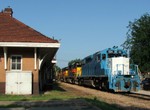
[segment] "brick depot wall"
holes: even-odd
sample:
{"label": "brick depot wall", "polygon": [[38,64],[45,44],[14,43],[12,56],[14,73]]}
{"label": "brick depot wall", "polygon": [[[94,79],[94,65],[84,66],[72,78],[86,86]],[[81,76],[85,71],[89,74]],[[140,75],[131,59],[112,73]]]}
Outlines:
{"label": "brick depot wall", "polygon": [[[22,55],[22,71],[32,71],[33,77],[32,75],[33,79],[33,85],[32,83],[33,89],[33,94],[39,94],[39,76],[38,78],[39,73],[38,69],[36,70],[34,70],[34,48],[9,48],[7,49],[8,55],[8,63],[7,68],[8,66],[8,71],[10,71],[10,61],[11,55]],[[37,61],[37,67],[38,65],[38,59]]]}
{"label": "brick depot wall", "polygon": [[5,76],[4,63],[4,57],[3,48],[0,48],[0,94],[4,94],[5,92],[5,78],[6,80]]}

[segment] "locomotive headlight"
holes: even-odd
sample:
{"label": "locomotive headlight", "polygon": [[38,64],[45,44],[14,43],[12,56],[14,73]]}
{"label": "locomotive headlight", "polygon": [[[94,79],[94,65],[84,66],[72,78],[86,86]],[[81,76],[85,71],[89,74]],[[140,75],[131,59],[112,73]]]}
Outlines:
{"label": "locomotive headlight", "polygon": [[133,74],[131,77],[132,78],[134,78]]}

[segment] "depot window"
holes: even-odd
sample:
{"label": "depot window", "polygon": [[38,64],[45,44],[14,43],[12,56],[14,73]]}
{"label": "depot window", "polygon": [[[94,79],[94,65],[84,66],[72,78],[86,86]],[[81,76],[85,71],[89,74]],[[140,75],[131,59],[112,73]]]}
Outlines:
{"label": "depot window", "polygon": [[11,70],[21,70],[22,64],[22,56],[20,55],[15,55],[11,56],[11,62],[10,67],[11,65]]}

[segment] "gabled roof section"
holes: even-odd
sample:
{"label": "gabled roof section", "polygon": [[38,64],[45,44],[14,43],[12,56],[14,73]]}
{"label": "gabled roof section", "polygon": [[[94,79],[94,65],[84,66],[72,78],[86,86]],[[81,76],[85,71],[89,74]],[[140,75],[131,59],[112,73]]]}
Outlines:
{"label": "gabled roof section", "polygon": [[30,27],[19,21],[11,16],[10,15],[10,14],[2,12],[0,12],[0,42],[24,42],[28,43],[26,42],[33,43],[59,43],[58,41],[50,38],[44,35]]}

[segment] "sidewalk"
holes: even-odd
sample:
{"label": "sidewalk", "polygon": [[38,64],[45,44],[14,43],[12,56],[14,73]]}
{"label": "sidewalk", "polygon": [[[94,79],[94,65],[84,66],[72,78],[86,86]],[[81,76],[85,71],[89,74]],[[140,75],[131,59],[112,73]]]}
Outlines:
{"label": "sidewalk", "polygon": [[[86,101],[81,99],[73,99],[75,100],[63,101],[16,101],[18,102],[14,101],[0,101],[0,107],[1,105],[0,109],[1,110],[100,110],[100,109],[90,104]],[[4,106],[10,106],[13,108],[1,108],[2,107]]]}

